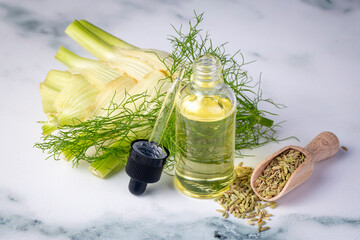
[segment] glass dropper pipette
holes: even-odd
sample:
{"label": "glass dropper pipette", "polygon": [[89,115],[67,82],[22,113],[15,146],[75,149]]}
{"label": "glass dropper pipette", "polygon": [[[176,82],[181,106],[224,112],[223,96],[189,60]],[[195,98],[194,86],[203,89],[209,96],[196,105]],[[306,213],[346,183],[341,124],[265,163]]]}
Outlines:
{"label": "glass dropper pipette", "polygon": [[174,108],[176,100],[176,96],[178,95],[181,85],[181,83],[185,73],[185,69],[186,68],[182,67],[179,72],[179,74],[170,88],[164,99],[162,106],[152,132],[150,136],[149,141],[150,143],[153,142],[157,143],[159,145],[163,134],[166,128],[166,126],[170,118],[172,112]]}
{"label": "glass dropper pipette", "polygon": [[163,101],[163,103],[151,134],[149,140],[139,139],[132,142],[128,161],[125,169],[127,173],[131,178],[128,187],[130,192],[135,195],[140,195],[144,193],[148,183],[154,183],[159,180],[167,158],[170,154],[168,150],[160,144],[164,132],[168,123],[170,117],[175,105],[176,99],[180,90],[182,80],[185,73],[185,68],[182,67],[177,78],[175,80],[169,89]]}

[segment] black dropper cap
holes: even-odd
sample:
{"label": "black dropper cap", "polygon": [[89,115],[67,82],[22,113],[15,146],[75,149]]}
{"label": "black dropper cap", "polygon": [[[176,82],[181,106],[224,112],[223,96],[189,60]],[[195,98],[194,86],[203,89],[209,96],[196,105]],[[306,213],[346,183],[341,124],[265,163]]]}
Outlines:
{"label": "black dropper cap", "polygon": [[168,150],[160,145],[157,144],[161,142],[162,137],[175,105],[175,99],[181,87],[181,83],[185,73],[185,68],[182,66],[178,76],[169,89],[163,101],[163,103],[150,136],[150,140],[139,139],[132,142],[128,161],[125,169],[127,173],[131,178],[129,184],[129,189],[132,194],[137,195],[143,194],[148,183],[156,183],[160,178],[163,167],[169,154]]}
{"label": "black dropper cap", "polygon": [[169,156],[169,152],[166,148],[161,146],[154,142],[148,142],[148,140],[143,139],[139,139],[132,142],[129,156],[127,164],[125,168],[126,172],[131,178],[129,184],[129,190],[132,194],[137,195],[143,194],[145,190],[148,183],[153,183],[157,182],[160,178],[161,174],[167,158]]}

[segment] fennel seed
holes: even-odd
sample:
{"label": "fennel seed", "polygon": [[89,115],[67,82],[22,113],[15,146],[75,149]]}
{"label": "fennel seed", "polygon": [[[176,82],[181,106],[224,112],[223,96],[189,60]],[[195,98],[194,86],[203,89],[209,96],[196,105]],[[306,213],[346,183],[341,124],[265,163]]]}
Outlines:
{"label": "fennel seed", "polygon": [[[305,156],[299,151],[292,149],[288,149],[288,150],[280,154],[273,159],[265,168],[262,173],[255,181],[255,188],[257,191],[263,198],[268,199],[272,198],[278,195],[282,190],[291,176],[294,171],[305,161]],[[271,209],[277,206],[275,205],[270,205]]]}
{"label": "fennel seed", "polygon": [[234,170],[235,172],[235,176],[233,181],[229,189],[219,196],[214,199],[224,210],[217,209],[217,211],[221,213],[223,217],[227,217],[232,214],[236,218],[240,218],[245,219],[245,222],[250,225],[261,224],[258,227],[259,232],[262,228],[260,227],[265,224],[272,216],[272,214],[268,214],[264,208],[275,206],[276,202],[264,202],[256,195],[251,187],[250,182],[251,175],[254,169],[250,167],[243,167],[241,162]]}
{"label": "fennel seed", "polygon": [[271,228],[269,227],[265,227],[261,228],[260,226],[259,231],[260,232],[265,231]]}
{"label": "fennel seed", "polygon": [[254,224],[251,220],[247,220],[246,223],[250,225],[254,225]]}
{"label": "fennel seed", "polygon": [[259,221],[257,225],[261,227],[262,226],[265,224],[265,221],[260,221],[260,223]]}

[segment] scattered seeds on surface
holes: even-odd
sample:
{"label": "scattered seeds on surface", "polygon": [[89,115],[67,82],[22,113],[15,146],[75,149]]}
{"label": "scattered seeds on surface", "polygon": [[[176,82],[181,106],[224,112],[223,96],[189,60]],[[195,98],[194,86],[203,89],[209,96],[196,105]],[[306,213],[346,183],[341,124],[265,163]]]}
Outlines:
{"label": "scattered seeds on surface", "polygon": [[260,228],[259,232],[262,232],[270,229],[270,227],[265,227],[261,228],[260,226],[259,230]]}
{"label": "scattered seeds on surface", "polygon": [[241,162],[235,169],[235,177],[229,189],[215,199],[215,201],[221,205],[224,210],[218,208],[216,211],[220,212],[224,218],[227,218],[231,213],[234,217],[239,218],[246,219],[246,224],[253,225],[257,224],[259,233],[261,231],[269,230],[270,227],[261,228],[273,215],[266,212],[265,208],[270,207],[272,208],[276,206],[277,202],[267,202],[263,201],[256,195],[251,187],[250,182],[251,175],[254,169],[250,167],[243,167]]}
{"label": "scattered seeds on surface", "polygon": [[248,220],[245,222],[250,225],[254,225],[254,223],[252,221]]}
{"label": "scattered seeds on surface", "polygon": [[258,221],[258,226],[260,226],[260,227],[264,225],[266,222],[264,221],[260,221],[259,223]]}
{"label": "scattered seeds on surface", "polygon": [[225,213],[225,211],[220,209],[217,209],[215,210],[221,213]]}
{"label": "scattered seeds on surface", "polygon": [[273,202],[270,206],[273,210],[276,206],[277,208],[277,203],[275,202]]}

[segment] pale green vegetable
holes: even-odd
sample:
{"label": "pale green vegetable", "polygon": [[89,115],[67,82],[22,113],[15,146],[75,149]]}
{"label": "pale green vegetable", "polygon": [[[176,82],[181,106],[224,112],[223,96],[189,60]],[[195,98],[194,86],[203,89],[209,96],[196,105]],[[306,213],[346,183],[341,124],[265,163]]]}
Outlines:
{"label": "pale green vegetable", "polygon": [[[77,55],[64,47],[60,47],[55,58],[69,68],[66,72],[51,70],[44,82],[40,84],[40,90],[44,112],[47,114],[48,121],[42,122],[43,134],[48,135],[57,129],[87,121],[101,116],[106,117],[138,111],[140,105],[144,104],[145,97],[149,103],[153,99],[158,99],[160,94],[164,93],[170,85],[170,80],[165,78],[167,69],[162,60],[171,65],[171,60],[166,60],[169,54],[158,50],[140,49],[125,42],[107,33],[86,21],[74,21],[65,32],[99,60],[88,59]],[[119,161],[116,157],[110,156],[102,161],[93,163],[89,170],[99,177],[104,177],[119,166]],[[145,136],[148,130],[139,126],[126,133],[127,142],[133,140],[138,136]],[[87,145],[86,155],[99,155],[99,151],[91,147],[92,143],[85,139],[79,143],[72,144]],[[111,103],[120,104],[128,101],[126,112],[118,109],[108,110]],[[75,156],[73,151],[63,150],[61,154],[66,161],[72,160]],[[148,105],[141,110],[138,114],[151,111],[152,105]],[[106,145],[111,146],[119,139],[106,140]],[[143,97],[135,98],[130,97],[140,95],[146,93]],[[131,122],[142,121],[135,118]]]}
{"label": "pale green vegetable", "polygon": [[113,69],[108,67],[106,64],[99,61],[85,58],[79,56],[64,47],[60,47],[55,57],[59,61],[69,68],[69,72],[75,75],[81,75],[85,78],[97,89],[102,90],[109,82],[118,78],[122,76],[119,72]]}
{"label": "pale green vegetable", "polygon": [[[61,47],[55,57],[70,69],[64,72],[52,70],[44,82],[40,86],[43,109],[47,116],[48,121],[43,122],[43,141],[35,145],[56,159],[62,157],[76,165],[81,161],[91,162],[90,171],[99,177],[103,177],[115,171],[126,164],[130,144],[132,140],[139,138],[148,138],[152,130],[161,107],[162,98],[172,82],[176,77],[181,66],[186,66],[185,79],[189,79],[192,73],[192,65],[199,56],[206,54],[217,56],[221,60],[224,81],[236,94],[237,101],[236,130],[236,150],[247,149],[261,146],[268,142],[278,141],[275,129],[278,125],[266,116],[274,113],[260,109],[259,104],[266,103],[276,107],[282,107],[269,99],[263,98],[259,84],[253,81],[242,68],[245,63],[241,53],[229,54],[225,51],[225,43],[215,47],[208,34],[202,35],[202,30],[198,26],[203,19],[203,14],[195,15],[194,21],[189,21],[189,32],[185,33],[180,29],[174,29],[176,33],[168,38],[173,48],[171,54],[158,50],[138,48],[117,38],[84,20],[75,21],[64,31],[68,35],[86,50],[98,59],[96,60],[81,57],[62,47]],[[173,114],[168,123],[161,144],[168,148],[172,156],[168,158],[164,169],[171,171],[175,165],[173,155],[176,151],[175,130],[175,118]]]}

